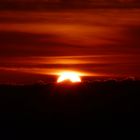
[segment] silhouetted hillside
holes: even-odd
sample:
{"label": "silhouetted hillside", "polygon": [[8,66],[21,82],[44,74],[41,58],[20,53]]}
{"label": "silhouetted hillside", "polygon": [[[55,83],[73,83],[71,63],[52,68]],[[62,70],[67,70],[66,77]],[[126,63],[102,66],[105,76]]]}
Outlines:
{"label": "silhouetted hillside", "polygon": [[116,118],[122,119],[126,116],[125,121],[130,115],[134,115],[139,112],[140,102],[139,103],[140,97],[140,81],[133,81],[129,80],[116,82],[118,81],[113,81],[99,82],[93,82],[77,84],[73,85],[63,84],[50,84],[18,85],[0,85],[0,120],[5,120],[9,121],[14,120],[18,121],[23,120],[25,121],[30,120],[34,121],[35,120],[46,122],[49,126],[67,126],[80,127],[81,125],[102,124],[112,125]]}

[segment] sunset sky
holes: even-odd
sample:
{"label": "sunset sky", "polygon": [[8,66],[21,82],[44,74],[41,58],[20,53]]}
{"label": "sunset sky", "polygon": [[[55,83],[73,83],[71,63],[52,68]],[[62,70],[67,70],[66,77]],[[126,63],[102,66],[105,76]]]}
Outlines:
{"label": "sunset sky", "polygon": [[[19,0],[1,0],[0,13],[0,83],[26,83],[35,82],[41,80],[51,82],[51,76],[56,76],[59,71],[70,70],[82,72],[87,76],[94,78],[95,77],[120,78],[133,77],[140,78],[140,12],[140,8],[119,8],[115,8],[114,5],[120,5],[126,3],[129,5],[133,4],[133,6],[139,4],[139,0],[100,0],[100,4],[99,4],[99,0],[88,0],[87,4],[92,3],[92,8],[84,8],[80,6],[84,3],[84,0],[77,0],[74,2],[77,8],[73,10],[72,2],[64,0],[44,0],[40,1],[38,0],[34,1],[20,0],[20,7],[19,4]],[[112,8],[95,8],[98,5],[112,5]],[[71,7],[68,9],[61,8],[70,4],[71,2]],[[43,6],[43,3],[49,3],[50,8]],[[40,7],[34,9],[39,3]],[[58,9],[55,9],[56,4]],[[9,3],[13,3],[10,6]]]}

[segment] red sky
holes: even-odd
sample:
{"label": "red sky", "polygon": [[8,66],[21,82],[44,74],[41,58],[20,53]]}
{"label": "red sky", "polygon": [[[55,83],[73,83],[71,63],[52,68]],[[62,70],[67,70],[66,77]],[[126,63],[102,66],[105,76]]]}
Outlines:
{"label": "red sky", "polygon": [[0,14],[0,83],[11,82],[35,82],[39,80],[51,81],[49,76],[54,75],[59,71],[66,70],[74,70],[83,72],[91,76],[103,77],[106,76],[109,78],[124,77],[133,77],[140,78],[140,42],[139,38],[140,34],[140,21],[139,17],[140,13],[140,9],[104,9],[98,9],[94,10],[67,10],[47,12],[19,11],[21,12],[9,11],[1,11]]}

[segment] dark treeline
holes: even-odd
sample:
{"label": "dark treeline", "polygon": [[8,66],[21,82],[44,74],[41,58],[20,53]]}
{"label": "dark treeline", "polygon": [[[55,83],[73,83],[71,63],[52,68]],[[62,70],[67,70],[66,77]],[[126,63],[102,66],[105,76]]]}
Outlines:
{"label": "dark treeline", "polygon": [[89,125],[96,124],[99,126],[104,124],[110,127],[114,123],[119,122],[123,120],[126,121],[131,117],[132,122],[132,116],[137,118],[137,115],[140,111],[139,109],[140,105],[140,81],[127,80],[123,81],[111,81],[99,82],[89,82],[72,85],[70,84],[44,84],[22,85],[0,85],[0,120],[13,121],[13,120],[20,121],[20,120],[25,121],[29,120],[32,121],[42,121],[47,123],[47,125],[52,127],[57,126],[79,127],[82,125]]}

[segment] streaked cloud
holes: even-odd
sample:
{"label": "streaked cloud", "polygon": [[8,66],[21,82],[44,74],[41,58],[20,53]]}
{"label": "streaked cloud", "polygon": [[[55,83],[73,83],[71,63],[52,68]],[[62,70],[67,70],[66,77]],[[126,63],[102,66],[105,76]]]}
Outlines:
{"label": "streaked cloud", "polygon": [[[15,12],[3,11],[0,15],[0,77],[1,77],[0,81],[9,81],[9,79],[16,81],[33,81],[36,79],[44,79],[51,80],[46,77],[52,75],[54,75],[58,72],[64,70],[71,70],[80,71],[91,76],[101,76],[116,77],[129,76],[140,77],[140,61],[139,57],[140,49],[139,47],[140,43],[139,39],[140,31],[140,22],[139,15],[140,11],[137,9],[120,11],[120,10],[113,9],[111,10],[88,10],[83,12],[78,10],[76,12],[70,10],[66,12],[32,12]],[[24,18],[20,15],[24,14]]]}

